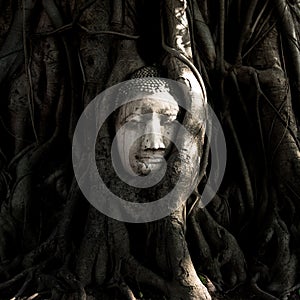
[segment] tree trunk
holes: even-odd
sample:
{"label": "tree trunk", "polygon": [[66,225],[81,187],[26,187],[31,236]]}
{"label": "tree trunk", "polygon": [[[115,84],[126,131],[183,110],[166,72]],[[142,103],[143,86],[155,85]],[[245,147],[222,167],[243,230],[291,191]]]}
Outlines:
{"label": "tree trunk", "polygon": [[[2,0],[0,4],[0,82],[1,89],[0,134],[0,291],[0,299],[110,299],[296,299],[299,290],[300,228],[299,218],[300,176],[299,122],[300,64],[299,30],[300,6],[297,1],[287,0],[208,1],[166,0],[162,1],[118,0],[64,1]],[[224,130],[228,152],[226,172],[221,187],[214,198],[205,208],[201,207],[200,196],[210,171],[208,144],[201,131],[196,139],[202,145],[201,170],[193,180],[199,182],[198,188],[180,208],[164,219],[144,224],[132,224],[120,222],[103,215],[88,203],[82,194],[74,177],[71,158],[73,134],[78,120],[85,107],[105,89],[130,78],[131,74],[143,66],[158,66],[164,76],[184,83],[200,91],[204,90]],[[109,128],[101,142],[101,149],[110,149]],[[107,171],[107,182],[115,180]],[[185,125],[190,125],[187,117]]]}

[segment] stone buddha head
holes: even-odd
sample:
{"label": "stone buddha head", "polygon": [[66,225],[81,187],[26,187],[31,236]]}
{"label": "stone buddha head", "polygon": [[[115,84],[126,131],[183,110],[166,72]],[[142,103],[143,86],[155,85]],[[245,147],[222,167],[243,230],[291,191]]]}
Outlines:
{"label": "stone buddha head", "polygon": [[123,166],[124,170],[142,176],[159,170],[170,152],[172,148],[172,143],[176,134],[176,122],[179,112],[179,107],[177,102],[166,83],[158,78],[144,78],[133,86],[129,86],[122,96],[126,98],[125,104],[120,107],[116,115],[115,122],[115,128],[117,133],[117,144],[120,160]]}

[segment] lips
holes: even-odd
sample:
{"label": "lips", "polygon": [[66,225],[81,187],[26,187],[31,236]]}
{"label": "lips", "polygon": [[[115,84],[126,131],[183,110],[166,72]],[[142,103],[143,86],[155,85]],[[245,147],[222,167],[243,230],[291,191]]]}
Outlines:
{"label": "lips", "polygon": [[145,155],[146,156],[141,156],[137,159],[140,161],[142,161],[148,164],[158,164],[162,163],[165,159],[163,155],[155,155],[151,156]]}
{"label": "lips", "polygon": [[148,163],[151,164],[161,164],[164,160],[164,158],[150,158],[149,160],[148,158]]}
{"label": "lips", "polygon": [[144,161],[151,163],[162,163],[160,162],[164,161],[164,157],[140,157],[139,160]]}

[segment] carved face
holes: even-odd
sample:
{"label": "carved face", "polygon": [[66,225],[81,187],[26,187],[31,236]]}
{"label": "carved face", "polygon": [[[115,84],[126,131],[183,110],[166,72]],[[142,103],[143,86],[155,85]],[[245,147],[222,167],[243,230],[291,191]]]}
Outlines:
{"label": "carved face", "polygon": [[[151,171],[159,170],[163,161],[170,150],[171,146],[171,142],[176,134],[174,122],[176,119],[179,109],[177,102],[174,99],[170,101],[157,100],[149,98],[142,99],[133,101],[126,104],[121,107],[117,116],[116,123],[116,131],[123,127],[123,129],[117,138],[117,142],[120,159],[126,171],[132,170],[139,175],[146,175]],[[129,159],[125,157],[129,154]]]}

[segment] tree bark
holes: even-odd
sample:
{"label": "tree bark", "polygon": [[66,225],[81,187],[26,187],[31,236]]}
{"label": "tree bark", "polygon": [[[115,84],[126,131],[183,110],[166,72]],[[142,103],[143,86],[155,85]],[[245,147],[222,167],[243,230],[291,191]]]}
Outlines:
{"label": "tree bark", "polygon": [[[300,195],[299,112],[299,29],[300,9],[297,1],[228,1],[168,0],[147,2],[143,0],[83,1],[5,1],[0,1],[0,84],[1,90],[0,135],[0,299],[36,299],[163,299],[295,299],[299,284],[299,199]],[[226,172],[220,189],[210,204],[201,209],[199,200],[210,171],[209,150],[203,127],[195,139],[203,146],[200,171],[191,170],[192,179],[199,183],[198,187],[181,208],[161,220],[145,224],[126,224],[106,217],[88,204],[81,192],[74,177],[71,158],[73,133],[80,115],[93,98],[107,88],[126,80],[139,68],[154,64],[160,68],[163,75],[203,92],[219,118],[225,134],[228,151]],[[110,149],[111,129],[104,126],[98,150]],[[189,128],[194,126],[188,113],[182,123]],[[107,171],[106,183],[116,182],[113,173]],[[205,98],[196,100],[206,105]]]}

